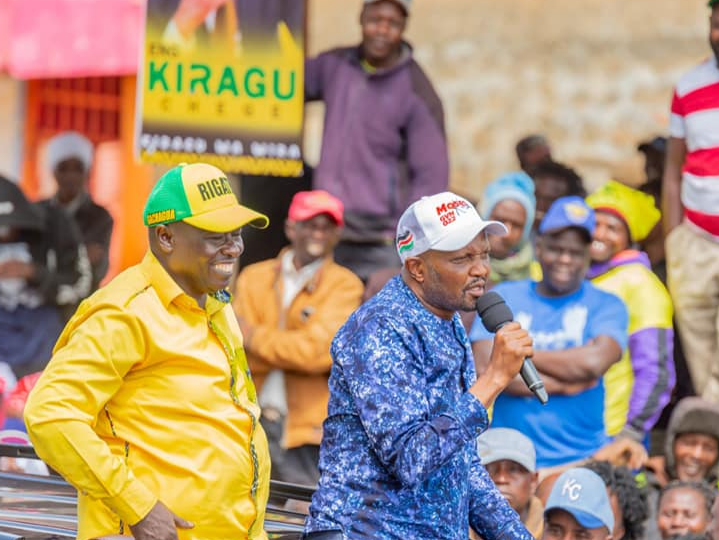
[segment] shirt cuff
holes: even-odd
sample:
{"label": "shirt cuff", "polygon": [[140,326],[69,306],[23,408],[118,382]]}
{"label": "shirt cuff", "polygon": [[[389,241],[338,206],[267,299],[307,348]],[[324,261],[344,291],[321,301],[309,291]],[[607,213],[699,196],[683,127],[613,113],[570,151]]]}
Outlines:
{"label": "shirt cuff", "polygon": [[637,442],[643,443],[645,437],[645,433],[637,428],[629,425],[625,425],[615,438],[620,438],[622,437],[629,438]]}
{"label": "shirt cuff", "polygon": [[489,419],[487,411],[483,404],[471,393],[467,391],[458,401],[455,413],[456,418],[463,427],[467,435],[468,442],[474,440],[484,431],[489,427]]}
{"label": "shirt cuff", "polygon": [[131,477],[128,483],[122,491],[116,496],[103,499],[103,503],[115,512],[122,519],[129,525],[135,525],[145,517],[159,500],[139,479]]}

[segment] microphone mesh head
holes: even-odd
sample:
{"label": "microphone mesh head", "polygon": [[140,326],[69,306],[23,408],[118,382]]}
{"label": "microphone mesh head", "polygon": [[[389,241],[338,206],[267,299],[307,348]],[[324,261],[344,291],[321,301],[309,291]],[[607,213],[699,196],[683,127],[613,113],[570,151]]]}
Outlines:
{"label": "microphone mesh head", "polygon": [[513,315],[511,310],[502,297],[496,292],[490,291],[481,296],[476,303],[477,311],[486,329],[491,332],[495,332],[504,324],[513,320]]}

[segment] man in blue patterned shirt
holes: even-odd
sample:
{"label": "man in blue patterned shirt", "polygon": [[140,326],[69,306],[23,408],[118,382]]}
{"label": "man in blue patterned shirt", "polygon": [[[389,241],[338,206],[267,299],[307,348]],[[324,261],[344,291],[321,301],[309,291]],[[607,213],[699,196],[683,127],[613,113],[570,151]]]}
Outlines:
{"label": "man in blue patterned shirt", "polygon": [[489,245],[486,234],[503,234],[507,231],[501,223],[483,221],[470,202],[452,193],[446,192],[416,201],[401,216],[397,229],[397,248],[404,268],[375,296],[355,312],[337,334],[331,348],[333,362],[329,384],[331,393],[320,454],[321,478],[311,506],[305,529],[306,540],[467,539],[470,524],[485,540],[531,540],[531,536],[481,466],[475,444],[476,437],[488,427],[487,408],[520,369],[523,358],[533,354],[531,337],[516,323],[506,324],[496,335],[490,365],[480,377],[476,378],[471,348],[457,311],[474,311],[476,301],[484,292],[489,270]]}

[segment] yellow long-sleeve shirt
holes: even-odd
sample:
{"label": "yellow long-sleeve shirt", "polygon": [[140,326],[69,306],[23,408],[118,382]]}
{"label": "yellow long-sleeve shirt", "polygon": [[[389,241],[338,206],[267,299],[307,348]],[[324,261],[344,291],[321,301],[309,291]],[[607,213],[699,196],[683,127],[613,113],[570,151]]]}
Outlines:
{"label": "yellow long-sleeve shirt", "polygon": [[269,490],[269,456],[266,438],[258,422],[260,413],[246,368],[239,327],[229,304],[209,296],[204,310],[178,286],[149,252],[142,262],[119,275],[82,304],[58,340],[52,360],[29,397],[24,416],[36,452],[78,489],[79,540],[110,534],[129,533],[128,525],[138,523],[159,499],[181,518],[194,522],[196,528],[178,531],[180,540],[239,539],[266,539],[262,524]]}

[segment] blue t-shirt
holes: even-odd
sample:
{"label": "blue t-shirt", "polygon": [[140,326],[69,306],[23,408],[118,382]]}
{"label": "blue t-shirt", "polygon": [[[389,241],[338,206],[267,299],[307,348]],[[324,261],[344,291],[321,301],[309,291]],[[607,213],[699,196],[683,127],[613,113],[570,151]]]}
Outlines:
{"label": "blue t-shirt", "polygon": [[[627,344],[627,311],[622,301],[612,294],[600,290],[587,281],[574,293],[560,297],[544,297],[537,294],[537,283],[529,280],[499,283],[493,290],[502,295],[514,314],[514,319],[528,330],[533,339],[535,350],[561,350],[585,345],[588,341],[601,335],[612,337],[623,350]],[[601,377],[596,386],[575,395],[551,395],[547,405],[541,405],[535,397],[514,396],[504,392],[496,399],[492,427],[509,427],[517,429],[532,439],[536,447],[538,467],[554,466],[589,457],[608,441],[604,420],[604,387]],[[493,335],[484,328],[478,317],[474,322],[470,334],[471,341],[492,339]]]}

